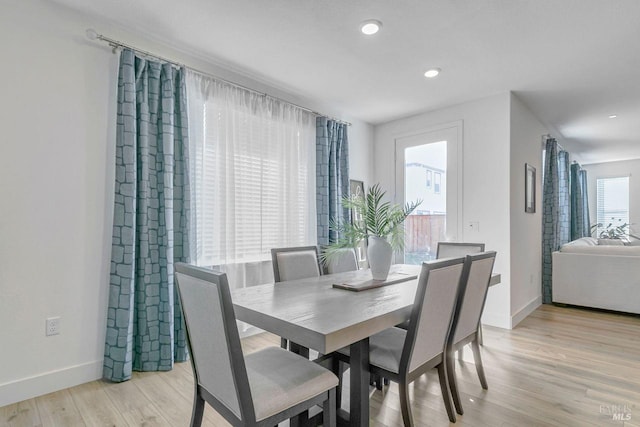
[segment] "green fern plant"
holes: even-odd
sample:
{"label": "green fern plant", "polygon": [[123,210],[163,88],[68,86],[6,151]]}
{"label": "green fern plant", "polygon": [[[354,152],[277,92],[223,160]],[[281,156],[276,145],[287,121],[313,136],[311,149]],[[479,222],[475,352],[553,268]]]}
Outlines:
{"label": "green fern plant", "polygon": [[343,197],[342,202],[345,208],[355,210],[363,215],[363,220],[361,224],[348,222],[341,220],[331,219],[329,226],[332,230],[336,231],[340,237],[338,241],[327,246],[321,256],[323,263],[331,262],[344,248],[355,248],[359,242],[371,236],[383,238],[389,242],[394,251],[401,251],[404,246],[404,229],[403,224],[406,218],[421,204],[422,200],[408,203],[403,206],[382,201],[386,193],[379,184],[375,184],[366,191],[364,197]]}
{"label": "green fern plant", "polygon": [[[605,227],[603,223],[598,223],[591,226],[591,230],[592,236],[605,239],[610,239],[621,240],[627,242],[631,240],[630,238],[636,239],[640,239],[640,238],[630,232],[631,224],[625,223],[618,225],[613,224],[616,219],[612,218],[610,223]],[[619,224],[623,220],[618,220]]]}
{"label": "green fern plant", "polygon": [[[595,234],[598,238],[609,239],[624,240],[628,234],[629,223],[625,223],[620,225],[613,224],[614,219],[613,217],[611,222],[605,227],[601,222],[591,226],[592,237]],[[618,222],[622,222],[619,219]]]}

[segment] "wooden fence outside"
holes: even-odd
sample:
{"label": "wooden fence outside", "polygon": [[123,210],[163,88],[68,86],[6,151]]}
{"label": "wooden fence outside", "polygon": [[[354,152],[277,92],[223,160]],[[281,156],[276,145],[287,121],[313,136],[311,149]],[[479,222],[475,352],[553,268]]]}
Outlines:
{"label": "wooden fence outside", "polygon": [[405,253],[422,253],[431,254],[435,257],[438,241],[444,240],[445,236],[445,219],[446,215],[442,214],[432,214],[430,215],[410,215],[405,221]]}

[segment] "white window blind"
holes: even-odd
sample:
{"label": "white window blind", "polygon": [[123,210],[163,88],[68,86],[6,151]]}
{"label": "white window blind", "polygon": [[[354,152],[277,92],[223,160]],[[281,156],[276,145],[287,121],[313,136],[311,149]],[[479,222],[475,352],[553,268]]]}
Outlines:
{"label": "white window blind", "polygon": [[[192,250],[196,252],[196,264],[208,266],[226,266],[269,261],[271,248],[316,244],[315,177],[315,117],[302,110],[244,90],[208,79],[193,73],[188,75],[189,123],[192,172],[192,220],[194,229]],[[255,283],[240,283],[235,286],[250,285]],[[238,273],[239,278],[250,273]],[[269,281],[258,277],[257,282]]]}
{"label": "white window blind", "polygon": [[610,224],[614,227],[629,223],[629,177],[597,178],[597,212],[598,234],[606,229]]}

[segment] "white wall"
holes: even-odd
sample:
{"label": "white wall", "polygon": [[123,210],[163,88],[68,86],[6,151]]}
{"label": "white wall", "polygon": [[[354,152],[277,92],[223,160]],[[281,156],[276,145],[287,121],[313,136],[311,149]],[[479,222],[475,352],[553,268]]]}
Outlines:
{"label": "white wall", "polygon": [[629,209],[631,228],[634,235],[640,235],[640,159],[635,160],[621,161],[582,165],[587,172],[588,182],[588,189],[590,220],[591,224],[597,223],[597,193],[596,180],[599,178],[604,178],[622,176],[630,176],[629,183]]}
{"label": "white wall", "polygon": [[352,120],[352,126],[350,126],[348,132],[350,156],[349,157],[349,174],[351,179],[363,181],[366,188],[371,185],[373,177],[373,138],[374,133],[373,128],[370,124],[359,121]]}
{"label": "white wall", "polygon": [[[0,313],[0,406],[101,377],[105,330],[111,233],[114,170],[115,93],[118,57],[104,44],[86,41],[84,31],[92,27],[102,33],[226,78],[352,122],[350,130],[352,176],[370,183],[372,172],[372,127],[347,116],[342,112],[284,92],[209,64],[202,60],[167,48],[111,24],[79,15],[47,1],[32,0],[3,2],[0,20],[0,56],[3,60],[0,76],[2,144],[0,148]],[[45,317],[61,316],[61,334],[45,338]]]}
{"label": "white wall", "polygon": [[[463,200],[462,214],[463,234],[459,240],[485,242],[488,250],[496,250],[498,254],[494,271],[502,273],[502,283],[490,289],[482,322],[492,325],[507,328],[511,327],[510,296],[510,183],[510,135],[509,131],[510,93],[504,93],[487,98],[382,124],[375,127],[375,168],[373,178],[392,194],[395,190],[395,138],[421,133],[437,126],[458,121],[463,121]],[[473,232],[467,226],[470,221],[479,221],[479,231]]]}
{"label": "white wall", "polygon": [[[510,195],[511,214],[510,218],[511,240],[511,306],[512,328],[541,304],[541,255],[542,177],[542,135],[548,133],[547,129],[517,97],[512,93],[510,115],[511,163],[510,180],[511,184]],[[536,168],[536,212],[532,214],[524,212],[525,162]]]}
{"label": "white wall", "polygon": [[[101,372],[106,306],[109,245],[106,239],[110,225],[113,171],[113,145],[108,139],[114,135],[114,105],[116,57],[92,46],[82,40],[82,27],[50,12],[51,6],[42,3],[38,9],[31,3],[4,5],[0,20],[0,39],[9,41],[0,45],[3,66],[0,72],[3,98],[0,108],[4,142],[0,148],[0,236],[0,316],[2,351],[0,367],[0,406],[31,396],[33,390],[44,392],[100,377]],[[61,316],[61,335],[45,338],[45,317]]]}

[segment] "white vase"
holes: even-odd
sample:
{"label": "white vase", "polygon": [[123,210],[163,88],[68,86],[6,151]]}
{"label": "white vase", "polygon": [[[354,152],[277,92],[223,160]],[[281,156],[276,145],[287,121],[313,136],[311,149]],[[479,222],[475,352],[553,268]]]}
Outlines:
{"label": "white vase", "polygon": [[368,239],[368,246],[367,253],[373,280],[386,280],[391,265],[393,252],[391,245],[386,239],[376,236],[370,236]]}

